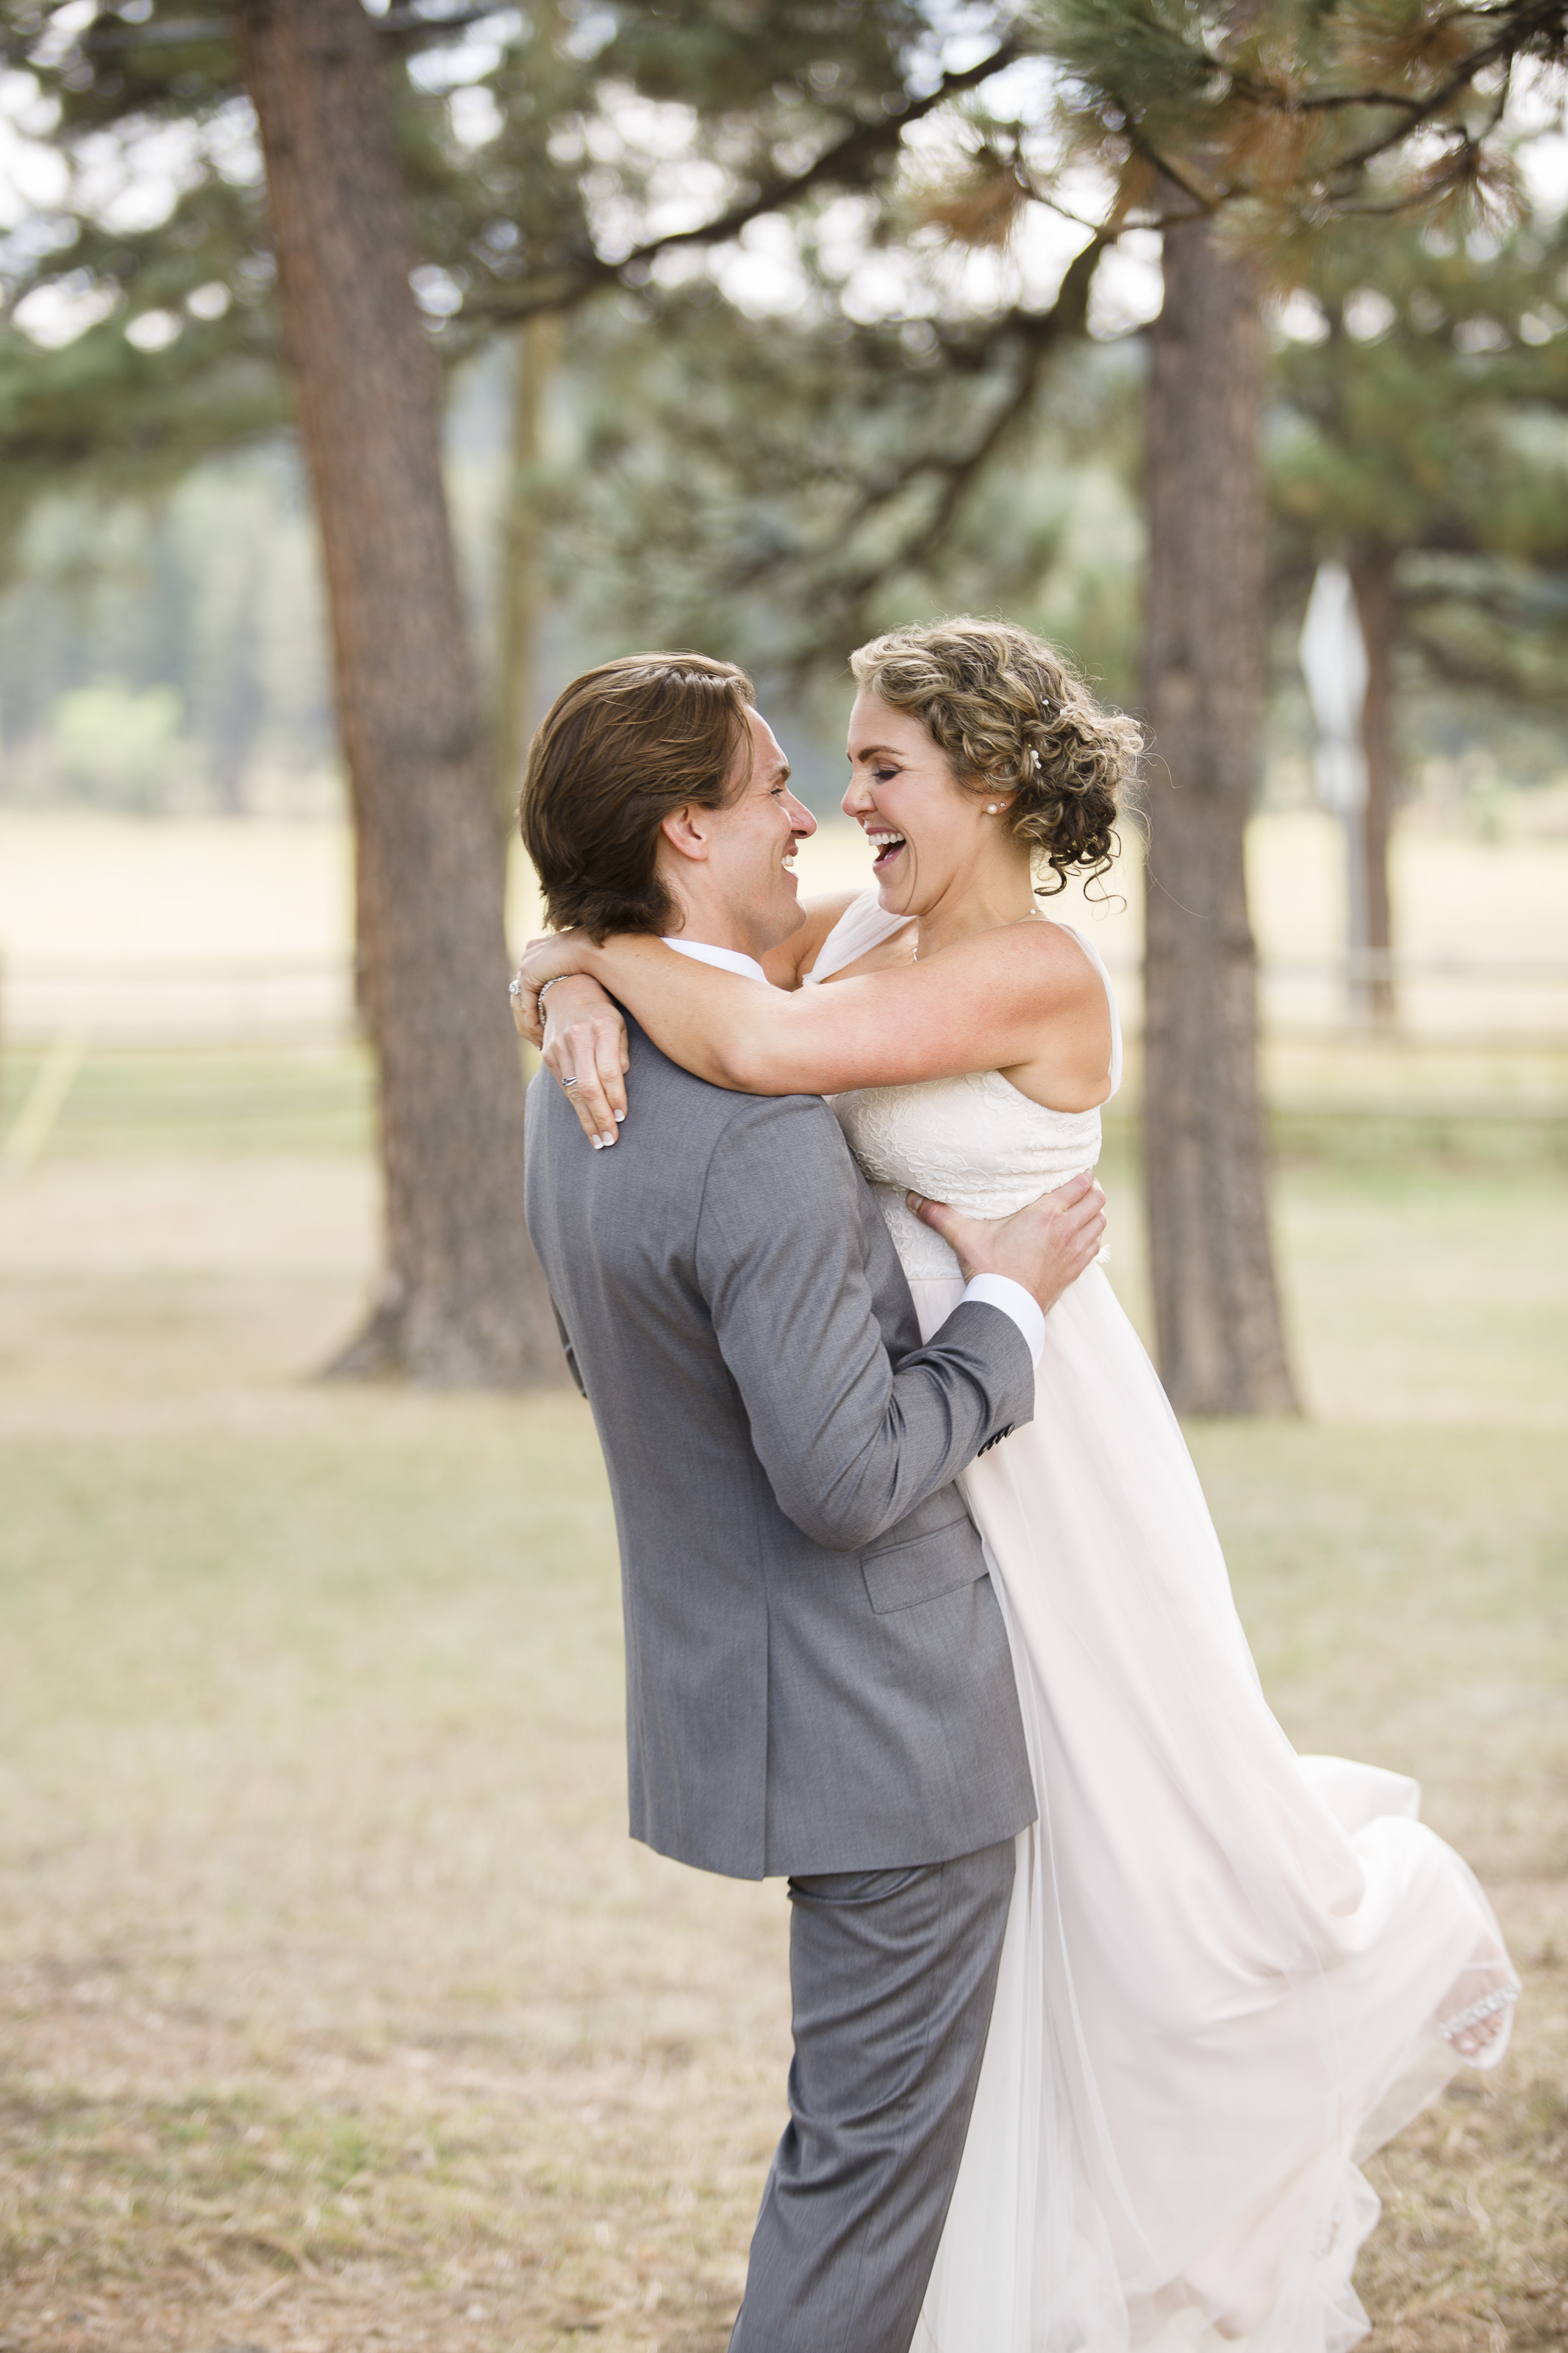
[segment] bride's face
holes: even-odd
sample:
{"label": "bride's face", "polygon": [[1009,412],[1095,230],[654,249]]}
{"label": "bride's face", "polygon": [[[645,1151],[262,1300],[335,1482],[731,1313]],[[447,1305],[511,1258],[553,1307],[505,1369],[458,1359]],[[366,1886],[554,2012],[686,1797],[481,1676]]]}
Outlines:
{"label": "bride's face", "polygon": [[846,814],[860,826],[874,851],[873,872],[881,903],[889,913],[920,913],[955,895],[997,862],[1028,864],[988,810],[988,797],[959,785],[945,754],[919,720],[862,689],[851,712],[847,744],[852,780],[841,804]]}

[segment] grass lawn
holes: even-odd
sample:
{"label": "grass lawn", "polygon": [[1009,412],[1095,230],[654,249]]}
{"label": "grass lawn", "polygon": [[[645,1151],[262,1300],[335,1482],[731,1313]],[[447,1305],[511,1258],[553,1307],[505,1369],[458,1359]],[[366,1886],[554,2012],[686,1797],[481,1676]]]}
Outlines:
{"label": "grass lawn", "polygon": [[[368,1263],[372,1191],[363,1163],[341,1153],[122,1154],[52,1157],[0,1192],[0,1581],[7,1637],[0,1659],[1,2348],[15,2353],[353,2353],[374,2347],[534,2353],[571,2344],[721,2353],[739,2292],[751,2218],[781,2116],[787,2034],[784,1891],[706,1879],[634,1849],[625,1837],[618,1591],[608,1503],[585,1409],[566,1396],[518,1401],[314,1387],[300,1377],[353,1321]],[[1375,2165],[1386,2218],[1362,2270],[1379,2353],[1568,2347],[1568,1204],[1550,1166],[1469,1171],[1436,1164],[1299,1167],[1282,1186],[1280,1233],[1310,1420],[1198,1428],[1193,1436],[1268,1688],[1293,1737],[1419,1772],[1432,1819],[1488,1878],[1529,1981],[1513,2055],[1496,2082],[1458,2089]],[[1114,1276],[1142,1312],[1132,1176],[1113,1166]]]}

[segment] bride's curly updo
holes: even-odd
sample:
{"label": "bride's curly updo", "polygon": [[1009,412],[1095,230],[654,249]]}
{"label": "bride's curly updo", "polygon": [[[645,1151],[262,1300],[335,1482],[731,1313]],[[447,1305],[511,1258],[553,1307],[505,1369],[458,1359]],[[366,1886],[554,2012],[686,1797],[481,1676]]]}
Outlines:
{"label": "bride's curly updo", "polygon": [[1060,654],[1021,627],[959,616],[932,625],[899,628],[865,644],[850,656],[850,668],[859,686],[921,723],[949,760],[956,780],[968,790],[1007,793],[1013,837],[1027,845],[1037,871],[1049,869],[1055,879],[1037,885],[1046,895],[1064,889],[1069,872],[1093,879],[1106,872],[1120,849],[1114,828],[1120,791],[1133,773],[1142,744],[1141,731],[1130,718],[1105,711]]}

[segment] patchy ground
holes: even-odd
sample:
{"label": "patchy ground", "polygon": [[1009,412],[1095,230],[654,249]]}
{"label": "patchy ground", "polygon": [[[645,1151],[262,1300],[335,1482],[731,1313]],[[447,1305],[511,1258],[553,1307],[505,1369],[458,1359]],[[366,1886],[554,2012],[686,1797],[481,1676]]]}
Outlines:
{"label": "patchy ground", "polygon": [[[575,1399],[458,1399],[315,1388],[295,1378],[349,1324],[363,1264],[366,1187],[355,1165],[319,1159],[47,1164],[0,1198],[0,2353],[354,2353],[371,2347],[531,2353],[569,2344],[721,2353],[738,2297],[751,2218],[780,2116],[787,2032],[783,1891],[710,1881],[652,1859],[624,1839],[617,1593],[610,1520],[590,1428]],[[1373,2166],[1386,2214],[1361,2271],[1378,2353],[1491,2353],[1568,2346],[1568,1460],[1548,1365],[1567,1216],[1543,1177],[1483,1184],[1434,1174],[1305,1177],[1287,1194],[1286,1230],[1321,1421],[1202,1430],[1195,1441],[1268,1686],[1294,1737],[1421,1772],[1431,1820],[1463,1844],[1496,1895],[1529,1981],[1514,2054],[1495,2084],[1457,2090]],[[1486,1292],[1499,1229],[1529,1262]]]}

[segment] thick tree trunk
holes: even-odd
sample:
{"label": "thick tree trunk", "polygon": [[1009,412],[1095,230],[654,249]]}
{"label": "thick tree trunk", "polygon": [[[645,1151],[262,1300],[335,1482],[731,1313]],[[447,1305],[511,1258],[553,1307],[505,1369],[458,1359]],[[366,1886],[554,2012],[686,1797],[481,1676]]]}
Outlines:
{"label": "thick tree trunk", "polygon": [[1366,797],[1363,818],[1362,871],[1365,894],[1364,935],[1374,965],[1367,1000],[1375,1019],[1391,1022],[1396,1011],[1394,986],[1388,965],[1392,946],[1389,861],[1391,825],[1398,790],[1398,769],[1394,733],[1393,658],[1395,618],[1394,552],[1379,539],[1357,542],[1350,551],[1348,566],[1367,656],[1367,679],[1362,729],[1366,774]]}
{"label": "thick tree trunk", "polygon": [[1245,832],[1258,765],[1264,677],[1264,503],[1258,449],[1263,344],[1255,291],[1245,268],[1221,252],[1201,219],[1165,233],[1163,309],[1152,332],[1147,501],[1150,537],[1144,698],[1152,737],[1148,788],[1149,860],[1146,951],[1146,1149],[1151,1255],[1161,1375],[1177,1409],[1200,1413],[1291,1412],[1296,1407],[1283,1342],[1269,1231],[1267,1152],[1256,1060],[1257,960],[1246,899]]}
{"label": "thick tree trunk", "polygon": [[513,379],[510,461],[502,550],[496,694],[499,786],[503,813],[515,820],[520,795],[523,765],[539,697],[539,626],[543,606],[542,544],[538,512],[543,401],[559,351],[560,322],[545,315],[528,322],[517,335]]}
{"label": "thick tree trunk", "polygon": [[561,1358],[543,1282],[522,1227],[522,1103],[517,1046],[507,1007],[503,912],[504,849],[496,821],[487,738],[466,632],[439,463],[439,382],[408,282],[414,254],[376,34],[359,0],[235,0],[244,77],[257,111],[268,182],[286,352],[321,528],[333,638],[336,692],[356,828],[362,998],[378,1060],[386,1224],[385,1272],[369,1324],[335,1369],[363,1375],[399,1372],[431,1385],[508,1385],[560,1377]]}

